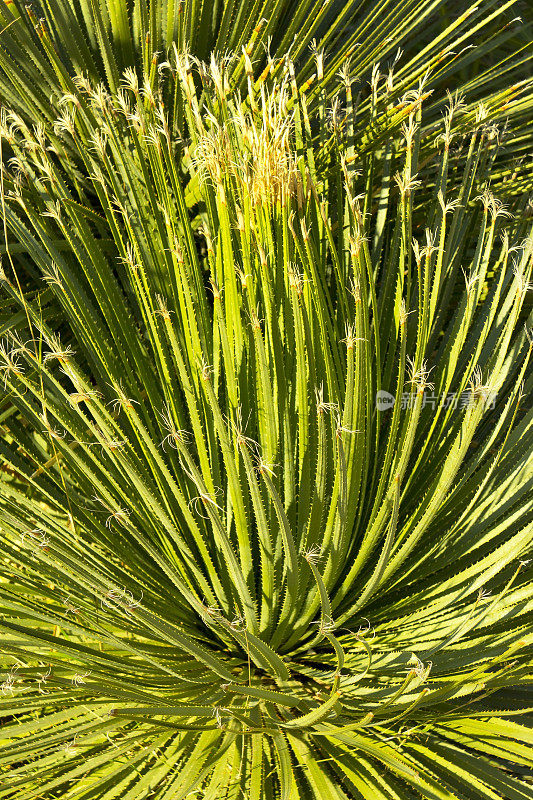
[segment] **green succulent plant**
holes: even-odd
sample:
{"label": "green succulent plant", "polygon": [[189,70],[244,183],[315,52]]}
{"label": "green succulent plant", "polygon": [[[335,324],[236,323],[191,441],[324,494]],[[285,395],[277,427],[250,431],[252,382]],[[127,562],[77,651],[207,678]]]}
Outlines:
{"label": "green succulent plant", "polygon": [[[352,81],[354,106],[358,106],[358,140],[363,132],[367,150],[386,138],[397,115],[391,104],[384,104],[387,93],[371,80],[380,61],[383,74],[395,70],[395,95],[414,89],[425,75],[427,93],[424,139],[429,145],[445,106],[445,90],[451,87],[460,95],[465,92],[472,107],[483,101],[489,117],[505,131],[507,146],[493,170],[493,179],[506,184],[504,192],[518,193],[531,189],[531,62],[533,54],[531,12],[520,0],[482,0],[476,4],[461,0],[407,0],[400,5],[394,0],[263,0],[251,3],[234,0],[43,0],[34,7],[17,0],[8,0],[0,5],[0,101],[3,107],[20,115],[29,125],[46,125],[53,147],[60,144],[52,129],[71,80],[85,78],[114,92],[119,91],[125,70],[134,70],[140,80],[144,75],[163,92],[162,100],[169,109],[174,103],[167,81],[158,82],[158,71],[167,70],[173,47],[208,62],[214,52],[219,59],[232,52],[238,55],[231,69],[231,87],[246,95],[251,75],[266,77],[275,57],[279,63],[289,53],[302,87],[308,81],[307,104],[312,117],[325,94],[330,102],[335,90],[335,76],[341,67]],[[181,134],[182,117],[172,113],[167,117],[173,133]],[[76,148],[67,150],[71,172],[81,165]],[[317,66],[313,52],[327,56]],[[373,86],[369,97],[368,82]]]}
{"label": "green succulent plant", "polygon": [[[333,105],[329,89],[313,91],[288,58],[271,59],[268,73],[248,74],[246,91],[239,91],[241,55],[200,64],[174,46],[163,70],[124,72],[120,89],[69,72],[49,48],[61,91],[58,118],[32,128],[16,109],[2,118],[4,244],[0,363],[3,386],[0,501],[0,621],[3,655],[0,799],[60,798],[309,800],[532,799],[531,672],[533,413],[529,403],[532,338],[524,301],[530,284],[533,245],[525,168],[510,177],[494,118],[503,101],[519,132],[528,86],[475,105],[450,97],[442,123],[425,121],[426,84],[373,73],[371,92],[356,116],[350,68],[343,71]],[[497,186],[513,206],[506,206],[492,193]]]}

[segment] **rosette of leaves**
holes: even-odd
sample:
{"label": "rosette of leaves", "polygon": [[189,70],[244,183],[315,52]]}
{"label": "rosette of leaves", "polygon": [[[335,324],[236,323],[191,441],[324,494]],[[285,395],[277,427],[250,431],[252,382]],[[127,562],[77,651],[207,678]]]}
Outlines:
{"label": "rosette of leaves", "polygon": [[[507,210],[491,191],[491,171],[500,145],[480,109],[464,122],[469,136],[461,154],[449,152],[459,103],[451,103],[440,132],[438,164],[420,162],[424,89],[405,95],[402,132],[372,155],[370,178],[352,127],[322,102],[310,113],[290,63],[243,98],[227,86],[216,61],[195,77],[178,51],[169,75],[176,103],[164,107],[157,89],[127,73],[124,90],[112,94],[87,80],[69,86],[55,130],[64,152],[16,115],[5,117],[1,135],[14,153],[1,178],[5,245],[2,279],[3,312],[0,515],[0,620],[3,662],[0,798],[128,799],[231,798],[301,800],[531,798],[531,583],[533,414],[525,399],[531,388],[531,337],[523,305],[531,276],[533,243],[525,198]],[[22,292],[17,271],[26,263],[41,280],[35,293]],[[76,151],[84,181],[73,184],[65,153]],[[181,114],[183,139],[176,142],[171,114]],[[318,152],[311,133],[319,126],[325,141]],[[194,225],[187,209],[194,186]]]}

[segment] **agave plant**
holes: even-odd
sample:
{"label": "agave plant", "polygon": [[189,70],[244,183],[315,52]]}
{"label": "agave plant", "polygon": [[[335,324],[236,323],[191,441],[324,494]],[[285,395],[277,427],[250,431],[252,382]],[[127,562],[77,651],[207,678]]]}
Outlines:
{"label": "agave plant", "polygon": [[[443,123],[432,135],[438,158],[422,161],[425,87],[401,89],[394,132],[367,150],[354,125],[351,77],[342,74],[342,106],[321,95],[312,108],[287,58],[242,95],[231,85],[240,59],[197,66],[176,48],[160,85],[129,70],[117,92],[85,79],[67,83],[54,131],[29,127],[17,112],[4,117],[1,134],[11,159],[1,176],[6,258],[3,271],[2,426],[0,621],[4,659],[0,798],[112,798],[298,800],[531,798],[531,635],[533,508],[531,499],[533,414],[527,402],[532,341],[524,303],[532,268],[533,242],[527,200],[519,192],[511,210],[493,195],[491,182],[501,146],[487,109],[450,100]],[[41,279],[36,290],[24,291],[20,276],[25,268]]]}
{"label": "agave plant", "polygon": [[[208,62],[213,52],[220,57],[232,52],[238,55],[229,72],[231,88],[247,95],[250,79],[267,76],[278,61],[290,53],[313,116],[324,94],[331,100],[336,72],[342,68],[353,87],[353,104],[358,106],[358,131],[368,147],[394,131],[399,112],[390,101],[393,81],[396,97],[415,88],[420,78],[426,76],[427,103],[422,138],[426,147],[434,141],[435,126],[445,105],[444,89],[452,86],[457,93],[467,92],[471,104],[484,100],[487,115],[506,130],[508,147],[492,177],[505,185],[499,191],[514,194],[531,187],[531,137],[529,126],[533,97],[530,66],[533,53],[530,11],[518,0],[469,2],[465,0],[408,0],[399,7],[397,1],[272,0],[250,3],[222,0],[44,0],[35,9],[17,0],[10,0],[0,6],[0,96],[2,105],[19,114],[27,123],[48,126],[52,145],[61,146],[51,129],[72,79],[87,80],[117,92],[125,69],[134,70],[140,81],[144,72],[154,87],[159,71],[170,67],[172,47]],[[175,102],[170,82],[165,81],[158,87],[168,108]],[[167,119],[173,133],[180,134],[182,118],[173,112]],[[67,151],[71,172],[81,165],[75,147]],[[377,62],[381,63],[385,87],[379,87]],[[317,64],[312,52],[328,55]]]}

